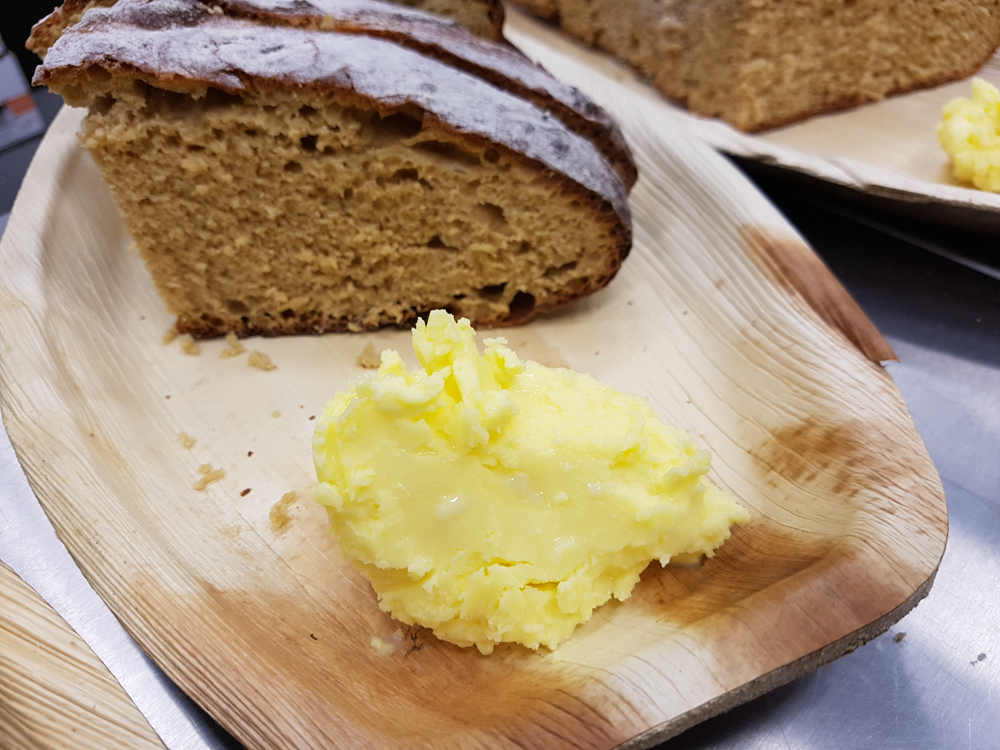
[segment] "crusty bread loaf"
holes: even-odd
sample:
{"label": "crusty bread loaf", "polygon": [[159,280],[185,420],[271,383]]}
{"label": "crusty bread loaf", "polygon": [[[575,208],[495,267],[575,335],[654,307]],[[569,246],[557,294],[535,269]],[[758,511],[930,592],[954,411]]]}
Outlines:
{"label": "crusty bread loaf", "polygon": [[[384,0],[391,3],[416,8],[451,19],[469,30],[478,37],[498,41],[503,38],[502,31],[504,16],[501,0]],[[79,22],[86,11],[91,8],[105,8],[113,6],[119,0],[65,0],[62,5],[35,25],[25,47],[44,59],[46,52],[67,28]],[[341,3],[337,0],[315,0],[312,7],[329,8],[323,13],[332,13]],[[277,9],[296,10],[302,3],[290,0],[269,3]]]}
{"label": "crusty bread loaf", "polygon": [[[374,0],[199,0],[208,7],[270,24],[282,24],[349,33],[359,33],[388,39],[471,73],[532,102],[556,116],[573,130],[593,140],[621,174],[630,188],[637,179],[637,172],[629,150],[617,124],[601,109],[574,87],[561,83],[510,45],[493,43],[475,36],[462,26],[425,12],[403,8]],[[39,39],[51,39],[55,33],[57,11],[34,28]],[[47,32],[46,27],[50,22],[55,24],[54,29]]]}
{"label": "crusty bread loaf", "polygon": [[626,185],[595,145],[531,103],[465,72],[381,38],[285,26],[267,26],[208,8],[195,0],[122,0],[113,8],[91,11],[50,49],[35,79],[64,95],[70,105],[91,107],[81,135],[107,179],[156,285],[183,332],[201,335],[361,330],[387,324],[407,325],[429,309],[445,308],[485,326],[525,321],[537,312],[558,308],[607,284],[631,246]]}
{"label": "crusty bread loaf", "polygon": [[700,115],[717,116],[746,131],[756,131],[793,122],[815,114],[840,109],[970,75],[988,61],[1000,44],[1000,0],[691,0],[513,0],[546,18],[557,18],[566,31],[587,43],[614,53],[646,76],[663,94]]}

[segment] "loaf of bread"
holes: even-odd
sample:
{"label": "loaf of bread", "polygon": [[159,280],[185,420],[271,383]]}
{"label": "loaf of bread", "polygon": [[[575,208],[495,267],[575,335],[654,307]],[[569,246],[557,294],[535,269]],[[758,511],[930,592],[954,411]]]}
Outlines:
{"label": "loaf of bread", "polygon": [[815,114],[837,110],[971,75],[989,60],[1000,44],[1000,0],[697,0],[513,0],[518,4],[546,18],[558,19],[563,29],[586,43],[608,51],[631,64],[669,98],[700,115],[722,118],[744,131],[757,131],[797,121]]}
{"label": "loaf of bread", "polygon": [[[573,130],[593,140],[621,174],[630,189],[637,178],[636,168],[622,134],[616,123],[601,109],[574,87],[561,83],[510,45],[496,44],[479,38],[455,22],[444,22],[440,16],[399,7],[375,0],[199,0],[208,7],[266,23],[370,35],[388,39],[471,73],[532,102],[560,119]],[[54,42],[66,27],[59,18],[66,16],[65,8],[76,0],[69,0],[65,5],[35,26],[32,38]],[[43,57],[47,48],[39,40],[36,53]]]}
{"label": "loaf of bread", "polygon": [[388,324],[407,325],[427,311],[441,307],[486,326],[522,322],[538,312],[556,309],[609,283],[628,251],[631,239],[626,181],[593,141],[529,101],[433,57],[374,36],[263,23],[193,0],[121,0],[112,8],[91,10],[50,48],[35,80],[62,94],[70,105],[90,107],[81,136],[108,181],[160,294],[177,318],[177,330],[199,336],[360,330]]}
{"label": "loaf of bread", "polygon": [[[388,2],[419,9],[451,19],[463,26],[479,37],[496,41],[501,40],[504,15],[501,0],[385,0]],[[80,21],[84,13],[91,8],[107,8],[115,5],[118,0],[66,0],[63,4],[35,25],[26,44],[26,48],[43,58],[46,52],[66,29]],[[304,4],[295,0],[276,0],[267,4],[278,10],[294,11]],[[337,0],[316,0],[310,6],[329,9],[323,13],[331,13],[342,3]]]}

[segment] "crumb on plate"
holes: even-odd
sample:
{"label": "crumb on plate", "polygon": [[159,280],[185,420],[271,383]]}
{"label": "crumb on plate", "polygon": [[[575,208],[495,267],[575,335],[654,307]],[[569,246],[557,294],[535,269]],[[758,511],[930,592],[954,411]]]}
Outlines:
{"label": "crumb on plate", "polygon": [[182,351],[186,354],[195,356],[200,354],[200,348],[193,338],[190,334],[184,334],[179,337],[179,344]]}
{"label": "crumb on plate", "polygon": [[291,522],[291,517],[288,512],[290,506],[294,503],[297,498],[297,494],[294,490],[284,494],[281,498],[270,510],[269,517],[272,531],[276,533],[283,531]]}
{"label": "crumb on plate", "polygon": [[193,488],[198,491],[203,491],[211,483],[220,480],[226,476],[225,470],[221,468],[215,469],[209,464],[204,464],[199,467],[198,471],[203,476],[194,483]]}
{"label": "crumb on plate", "polygon": [[276,369],[276,365],[274,365],[268,355],[257,351],[251,351],[248,362],[250,366],[266,371],[268,371]]}
{"label": "crumb on plate", "polygon": [[378,369],[381,363],[381,355],[375,348],[373,344],[369,342],[358,357],[356,361],[359,366],[365,369]]}
{"label": "crumb on plate", "polygon": [[227,359],[236,357],[246,352],[245,348],[240,342],[237,336],[233,333],[228,333],[226,336],[227,347],[221,351],[220,356],[221,359]]}

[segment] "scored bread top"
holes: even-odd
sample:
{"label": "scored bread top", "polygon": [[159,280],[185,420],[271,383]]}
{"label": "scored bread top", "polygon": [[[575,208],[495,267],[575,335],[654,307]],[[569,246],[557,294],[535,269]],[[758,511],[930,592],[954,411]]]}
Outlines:
{"label": "scored bread top", "polygon": [[[49,51],[34,77],[34,84],[53,86],[76,104],[87,98],[87,83],[101,82],[94,74],[101,70],[115,78],[138,79],[156,87],[201,96],[209,86],[241,97],[274,90],[335,97],[341,102],[350,101],[386,114],[419,107],[425,126],[451,133],[472,144],[500,149],[516,161],[528,162],[573,183],[606,202],[605,211],[616,213],[623,258],[630,243],[630,222],[626,187],[621,177],[591,141],[567,128],[561,121],[531,103],[463,71],[383,39],[287,26],[265,26],[214,11],[195,0],[122,0],[112,8],[89,10],[82,21],[68,30]],[[83,87],[74,96],[73,86]]]}
{"label": "scored bread top", "polygon": [[630,189],[637,179],[637,170],[625,140],[617,124],[607,113],[576,88],[559,81],[512,46],[502,45],[483,40],[456,23],[422,11],[372,0],[201,0],[217,5],[230,13],[270,22],[279,22],[316,28],[383,37],[464,70],[522,97],[553,113],[573,130],[593,140],[621,174]]}
{"label": "scored bread top", "polygon": [[[47,51],[68,27],[78,22],[86,10],[96,7],[110,7],[119,0],[64,0],[63,4],[33,26],[25,47],[43,59]],[[478,36],[496,41],[503,40],[504,9],[501,0],[454,0],[454,7],[463,9],[466,23],[472,22],[469,28]],[[386,0],[391,3],[400,3],[406,6],[421,5],[425,2],[435,5],[435,13],[448,14],[447,4],[435,3],[431,0]],[[466,6],[479,5],[478,10]]]}
{"label": "scored bread top", "polygon": [[[637,179],[636,167],[620,129],[608,114],[576,88],[560,82],[513,47],[481,39],[456,22],[427,12],[378,0],[200,0],[207,8],[220,8],[229,14],[267,22],[383,37],[478,76],[551,112],[573,130],[591,139],[621,174],[630,189]],[[78,19],[86,8],[112,6],[116,0],[66,0],[64,5],[34,27],[28,46],[42,57],[74,17]]]}

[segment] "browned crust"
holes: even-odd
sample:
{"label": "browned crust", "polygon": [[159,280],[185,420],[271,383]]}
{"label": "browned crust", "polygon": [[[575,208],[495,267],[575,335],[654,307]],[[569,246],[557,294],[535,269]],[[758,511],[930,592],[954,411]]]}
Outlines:
{"label": "browned crust", "polygon": [[[551,112],[570,129],[592,141],[619,173],[629,191],[638,179],[638,171],[623,135],[610,118],[606,124],[588,118],[546,93],[530,89],[497,70],[482,66],[458,56],[447,48],[449,28],[442,27],[440,44],[423,43],[402,31],[337,20],[334,30],[383,38],[471,74]],[[63,5],[34,26],[27,47],[44,59],[45,53],[77,16],[90,7],[106,7],[114,4],[117,0],[66,0]],[[325,30],[326,17],[309,13],[308,8],[299,16],[282,15],[251,7],[237,0],[223,0],[222,6],[233,14],[262,22],[276,22],[293,26],[303,26]],[[488,14],[495,27],[494,40],[502,42],[503,6],[499,0],[483,0],[489,7]],[[211,0],[199,0],[206,5],[212,5]]]}
{"label": "browned crust", "polygon": [[539,4],[532,2],[532,0],[514,0],[515,4],[527,11],[538,17],[546,20],[559,22],[559,11],[557,6],[551,10],[546,10]]}
{"label": "browned crust", "polygon": [[[84,84],[94,77],[94,71],[102,71],[113,79],[121,81],[139,80],[153,87],[186,94],[200,93],[207,89],[215,89],[243,99],[256,94],[288,92],[288,86],[281,82],[234,71],[240,79],[243,88],[239,89],[228,87],[217,81],[164,71],[150,72],[127,63],[105,58],[85,65],[53,68],[41,66],[37,69],[32,83],[53,88],[62,87],[67,88]],[[328,81],[316,81],[310,85],[296,84],[295,91],[301,94],[332,98],[337,102],[378,111],[382,117],[401,112],[410,114],[416,111],[424,112],[424,123],[430,122],[458,142],[484,149],[493,147],[513,160],[531,166],[547,175],[563,180],[585,194],[605,203],[605,199],[567,176],[557,172],[542,162],[514,150],[502,143],[493,141],[482,135],[460,131],[414,102],[405,102],[399,105],[389,105],[349,89],[342,88]],[[631,225],[624,193],[621,206],[612,206],[623,226]],[[631,234],[630,228],[627,232],[630,246]]]}
{"label": "browned crust", "polygon": [[58,39],[67,27],[78,21],[80,16],[91,7],[110,7],[118,0],[66,0],[63,4],[55,9],[47,16],[35,24],[25,45],[27,49],[31,51],[43,59],[47,51]]}
{"label": "browned crust", "polygon": [[[43,59],[46,51],[55,43],[68,26],[72,25],[89,7],[110,7],[118,0],[65,0],[64,3],[34,25],[25,47]],[[501,0],[481,0],[486,7],[486,14],[492,29],[491,40],[497,42],[504,42],[503,29],[505,11]]]}
{"label": "browned crust", "polygon": [[[541,109],[550,111],[571,130],[591,140],[622,177],[629,191],[638,179],[638,170],[623,135],[609,116],[605,115],[608,124],[588,118],[548,94],[527,87],[496,69],[485,67],[455,54],[447,48],[449,28],[440,29],[440,43],[431,44],[417,40],[403,31],[372,26],[336,19],[333,30],[348,33],[356,33],[385,39],[473,75],[532,103]],[[296,16],[282,15],[251,7],[237,0],[222,0],[223,7],[233,14],[261,22],[277,22],[289,25],[325,30],[327,18],[306,12]]]}
{"label": "browned crust", "polygon": [[[416,110],[421,112],[425,131],[440,133],[450,140],[473,150],[493,149],[511,161],[538,170],[557,183],[565,193],[573,194],[583,207],[589,209],[602,218],[612,245],[604,272],[577,288],[571,286],[562,292],[537,300],[527,308],[510,310],[509,315],[475,319],[472,324],[485,328],[525,323],[536,315],[561,308],[606,286],[616,274],[631,249],[632,237],[627,205],[619,207],[567,176],[530,157],[485,136],[460,131],[431,112],[409,102],[392,106],[350,90],[341,88],[326,82],[299,87],[300,94],[333,98],[338,104],[374,110],[384,117],[401,112],[413,116]],[[257,94],[287,91],[280,82],[248,76],[240,76],[245,90],[228,89],[216,82],[164,73],[153,74],[121,62],[107,59],[83,67],[39,68],[34,83],[52,86],[70,86],[84,84],[101,71],[113,79],[144,82],[151,86],[186,93],[210,87],[243,98]],[[264,329],[245,322],[240,326],[199,318],[178,318],[177,331],[201,338],[217,336],[232,332],[241,336],[328,332],[370,329],[392,324],[407,326],[429,310],[414,310],[411,317],[399,322],[387,320],[365,325],[361,319],[307,317],[286,322],[275,321],[275,326]]]}
{"label": "browned crust", "polygon": [[488,5],[488,9],[487,13],[494,30],[493,40],[499,42],[504,41],[503,30],[503,26],[505,19],[505,11],[502,0],[487,0]]}
{"label": "browned crust", "polygon": [[475,65],[454,55],[442,47],[421,44],[400,35],[388,33],[384,36],[395,42],[469,73],[473,74],[492,84],[533,103],[541,109],[550,111],[568,127],[575,132],[591,140],[622,177],[629,191],[638,179],[638,171],[629,149],[621,132],[603,126],[595,121],[587,119],[571,108],[551,97],[528,88],[494,70]]}

